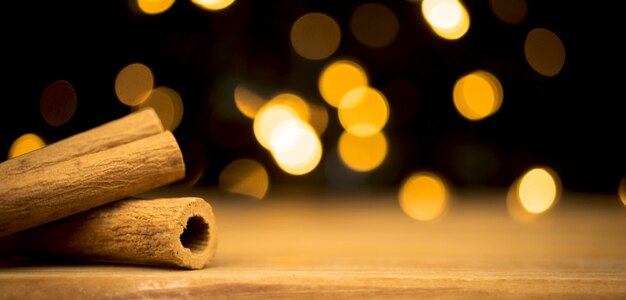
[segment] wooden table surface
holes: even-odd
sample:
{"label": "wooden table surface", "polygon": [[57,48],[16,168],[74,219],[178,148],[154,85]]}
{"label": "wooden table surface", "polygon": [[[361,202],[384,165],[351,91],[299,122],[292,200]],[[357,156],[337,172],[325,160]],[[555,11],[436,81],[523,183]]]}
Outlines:
{"label": "wooden table surface", "polygon": [[341,192],[289,192],[273,193],[263,200],[221,195],[214,191],[197,189],[153,191],[145,196],[197,196],[205,198],[214,207],[219,233],[218,251],[210,266],[202,270],[183,270],[136,266],[0,260],[0,299],[259,299],[421,299],[626,299],[626,209],[615,195],[593,195],[564,193],[561,200],[553,210],[530,221],[515,220],[509,215],[506,205],[506,190],[470,191],[456,193],[447,215],[433,222],[414,221],[401,211],[394,192],[347,193]]}

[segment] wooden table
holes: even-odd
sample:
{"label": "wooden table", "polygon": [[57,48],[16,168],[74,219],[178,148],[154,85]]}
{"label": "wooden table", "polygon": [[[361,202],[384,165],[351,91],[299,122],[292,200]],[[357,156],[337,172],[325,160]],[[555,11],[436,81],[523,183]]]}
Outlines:
{"label": "wooden table", "polygon": [[215,191],[199,189],[153,191],[145,196],[201,196],[214,207],[220,236],[217,254],[208,268],[194,271],[135,266],[95,264],[70,264],[58,262],[29,262],[0,260],[0,299],[259,299],[421,299],[542,299],[546,298],[595,299],[626,299],[626,209],[615,195],[579,195],[565,192],[557,207],[529,222],[515,221],[506,209],[506,191],[493,190],[456,192],[448,214],[433,222],[416,222],[401,211],[394,191],[359,193],[315,191],[277,191],[260,201],[242,197],[222,195]]}

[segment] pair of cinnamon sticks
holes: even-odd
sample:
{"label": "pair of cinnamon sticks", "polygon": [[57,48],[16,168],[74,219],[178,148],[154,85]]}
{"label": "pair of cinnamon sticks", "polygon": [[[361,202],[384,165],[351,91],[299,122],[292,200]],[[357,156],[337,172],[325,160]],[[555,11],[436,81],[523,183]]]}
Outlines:
{"label": "pair of cinnamon sticks", "polygon": [[17,254],[52,254],[72,258],[145,264],[170,265],[193,269],[205,268],[214,255],[217,241],[214,215],[211,207],[204,199],[192,197],[161,199],[139,199],[131,197],[184,178],[185,170],[182,154],[175,138],[171,132],[165,131],[157,114],[151,109],[145,109],[4,162],[0,164],[0,253]]}

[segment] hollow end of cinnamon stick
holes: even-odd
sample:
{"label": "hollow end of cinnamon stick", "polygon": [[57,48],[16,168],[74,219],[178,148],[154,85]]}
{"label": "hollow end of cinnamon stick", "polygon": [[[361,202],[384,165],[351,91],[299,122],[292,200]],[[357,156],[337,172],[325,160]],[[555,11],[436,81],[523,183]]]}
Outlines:
{"label": "hollow end of cinnamon stick", "polygon": [[178,218],[171,221],[175,224],[173,228],[172,236],[175,253],[171,262],[163,261],[167,264],[172,263],[177,266],[190,269],[200,269],[207,266],[214,256],[217,248],[218,234],[212,209],[206,201],[200,198],[184,198],[170,201],[188,201],[187,207],[180,213]]}
{"label": "hollow end of cinnamon stick", "polygon": [[182,198],[140,199],[126,199],[60,220],[11,235],[0,240],[0,253],[7,255],[33,256],[88,261],[123,263],[176,267],[188,269],[200,269],[206,267],[214,257],[217,247],[218,235],[212,208],[208,202],[201,198],[191,197]]}

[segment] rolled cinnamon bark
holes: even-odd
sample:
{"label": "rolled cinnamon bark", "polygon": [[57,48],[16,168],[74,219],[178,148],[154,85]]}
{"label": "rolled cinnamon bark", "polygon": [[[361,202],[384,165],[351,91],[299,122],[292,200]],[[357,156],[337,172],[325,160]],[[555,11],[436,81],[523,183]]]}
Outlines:
{"label": "rolled cinnamon bark", "polygon": [[167,131],[105,150],[72,158],[48,165],[44,168],[36,168],[0,175],[0,237],[46,223],[114,201],[148,191],[149,190],[173,182],[184,177],[185,169],[182,154],[175,138],[171,132]]}
{"label": "rolled cinnamon bark", "polygon": [[22,174],[34,168],[45,167],[55,163],[86,154],[93,153],[108,149],[163,132],[164,128],[156,112],[151,108],[147,108],[83,132],[74,135],[49,145],[45,147],[19,156],[0,163],[0,174],[14,175],[15,174]]}
{"label": "rolled cinnamon bark", "polygon": [[182,198],[167,198],[147,200],[141,199],[126,199],[8,236],[0,239],[0,252],[5,254],[30,255],[53,255],[56,259],[60,256],[69,259],[167,266],[175,266],[191,269],[200,269],[208,265],[215,254],[217,243],[217,232],[212,207],[203,198],[186,197]]}

